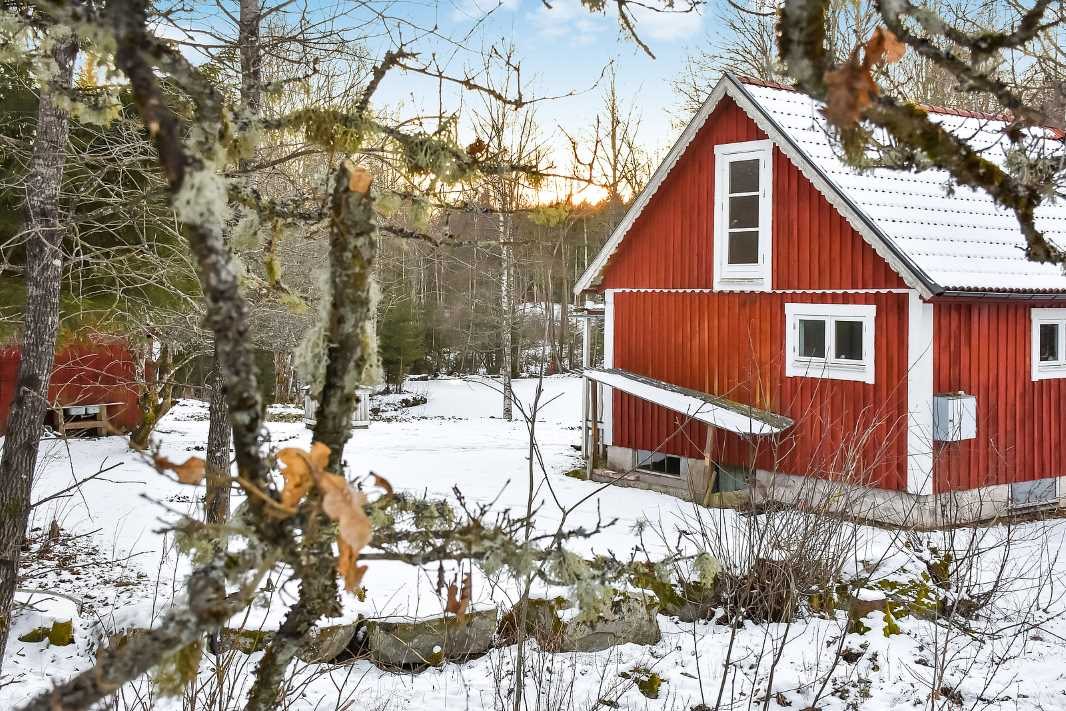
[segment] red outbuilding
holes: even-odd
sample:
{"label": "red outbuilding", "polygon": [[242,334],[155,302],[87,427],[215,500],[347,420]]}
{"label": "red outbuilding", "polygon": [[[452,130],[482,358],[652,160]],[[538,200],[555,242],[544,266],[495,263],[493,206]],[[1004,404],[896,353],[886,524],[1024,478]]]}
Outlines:
{"label": "red outbuilding", "polygon": [[[940,171],[857,170],[842,161],[817,103],[794,89],[724,76],[575,287],[575,295],[601,294],[604,323],[603,365],[585,368],[589,383],[586,448],[595,453],[595,476],[622,484],[657,489],[708,502],[733,489],[755,496],[924,528],[992,518],[1015,510],[1059,504],[1059,479],[1066,473],[1066,278],[1060,268],[1026,260],[1025,241],[1013,214],[996,206],[986,193],[956,186]],[[1010,149],[1005,119],[930,107],[930,116],[1001,165]],[[1037,224],[1056,243],[1066,246],[1066,204],[1042,206]],[[1061,156],[1062,134],[1038,129],[1025,138],[1031,145]]]}
{"label": "red outbuilding", "polygon": [[[58,427],[58,412],[64,411],[64,421],[70,423],[72,433],[77,427],[99,420],[101,406],[105,409],[110,425],[119,430],[131,430],[141,423],[141,413],[139,408],[133,358],[125,341],[108,337],[95,337],[68,343],[57,349],[48,395],[51,408],[48,417],[48,425]],[[17,343],[0,347],[0,435],[6,431],[13,401],[16,396],[16,382],[21,353]]]}

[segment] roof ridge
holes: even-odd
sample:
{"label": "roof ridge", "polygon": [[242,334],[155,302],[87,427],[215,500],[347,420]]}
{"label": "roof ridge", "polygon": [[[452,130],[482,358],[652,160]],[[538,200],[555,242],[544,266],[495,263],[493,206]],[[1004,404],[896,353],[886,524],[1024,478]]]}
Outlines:
{"label": "roof ridge", "polygon": [[[929,113],[947,115],[991,121],[1010,123],[1014,118],[1008,113],[997,114],[966,109],[932,104],[924,102],[915,102],[917,106]],[[779,90],[789,91],[795,93],[802,93],[797,87],[783,83],[761,79],[744,75],[737,75],[737,80],[744,84]],[[1066,137],[1066,132],[1052,126],[1041,126],[1033,128],[1041,128],[1053,134],[1054,138],[1060,140]]]}

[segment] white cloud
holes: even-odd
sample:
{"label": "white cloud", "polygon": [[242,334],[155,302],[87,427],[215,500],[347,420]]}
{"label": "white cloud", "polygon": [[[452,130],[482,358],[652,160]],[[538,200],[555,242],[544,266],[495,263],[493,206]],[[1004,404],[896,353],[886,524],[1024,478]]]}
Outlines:
{"label": "white cloud", "polygon": [[529,15],[534,29],[541,37],[552,39],[568,39],[570,45],[588,45],[598,40],[613,23],[613,19],[590,13],[576,0],[549,0],[551,7],[545,6],[543,2]]}
{"label": "white cloud", "polygon": [[453,0],[453,9],[451,15],[453,20],[460,21],[478,20],[490,14],[496,14],[502,11],[513,11],[517,9],[520,0]]}
{"label": "white cloud", "polygon": [[687,12],[682,12],[677,9],[684,7],[683,2],[673,9],[665,8],[661,12],[639,6],[633,6],[633,14],[636,21],[636,33],[643,39],[664,40],[675,40],[686,39],[701,32],[703,28],[703,17],[698,8]]}
{"label": "white cloud", "polygon": [[[542,3],[529,16],[535,30],[543,37],[553,39],[568,39],[571,46],[592,44],[607,34],[615,32],[618,27],[616,6],[609,5],[606,15],[591,13],[576,0],[550,0],[550,9]],[[703,16],[698,10],[680,12],[661,6],[666,11],[660,12],[646,7],[633,5],[630,9],[634,17],[637,34],[644,41],[653,40],[664,41],[686,39],[703,31]]]}

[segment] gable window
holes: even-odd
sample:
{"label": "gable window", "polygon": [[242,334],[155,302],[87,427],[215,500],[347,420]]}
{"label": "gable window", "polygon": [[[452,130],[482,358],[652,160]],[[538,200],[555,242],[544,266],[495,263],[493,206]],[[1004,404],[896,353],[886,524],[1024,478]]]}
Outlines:
{"label": "gable window", "polygon": [[1066,308],[1032,308],[1031,312],[1032,328],[1032,380],[1059,378],[1066,378]]}
{"label": "gable window", "polygon": [[861,304],[801,304],[789,303],[785,305],[786,317],[786,377],[811,377],[859,381],[874,383],[874,331],[876,306]]}
{"label": "gable window", "polygon": [[716,145],[715,153],[714,274],[715,289],[770,290],[771,241],[771,168],[772,144],[769,140]]}

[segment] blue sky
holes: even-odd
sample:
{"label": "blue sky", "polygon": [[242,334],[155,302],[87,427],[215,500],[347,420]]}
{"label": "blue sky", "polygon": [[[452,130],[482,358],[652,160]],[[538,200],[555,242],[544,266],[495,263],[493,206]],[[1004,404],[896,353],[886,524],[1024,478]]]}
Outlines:
{"label": "blue sky", "polygon": [[[577,0],[549,0],[551,7],[539,0],[262,0],[267,8],[282,6],[284,13],[294,16],[305,11],[320,18],[344,13],[339,23],[367,44],[375,58],[394,47],[400,37],[424,60],[436,58],[452,76],[481,68],[486,47],[512,45],[521,64],[525,97],[563,96],[537,103],[536,114],[543,139],[554,147],[554,165],[560,172],[570,168],[570,147],[561,129],[578,138],[589,135],[602,101],[604,69],[613,64],[622,103],[640,118],[640,144],[655,159],[663,155],[677,133],[678,101],[671,84],[692,52],[710,46],[712,18],[700,12],[655,12],[635,7],[638,34],[656,56],[652,58],[634,42],[621,34],[613,6],[604,14],[589,13]],[[399,117],[437,114],[439,89],[432,79],[395,71],[388,75],[376,94],[376,104],[393,109]],[[210,26],[226,37],[237,32],[230,16],[237,16],[236,0],[219,0],[225,12],[210,0],[197,0],[182,24],[188,29]],[[469,117],[471,107],[482,104],[478,96],[454,90],[446,93],[445,111],[459,110],[460,117]],[[176,38],[182,37],[171,28],[162,27],[158,30]],[[384,25],[375,12],[390,18]],[[667,0],[640,0],[648,5]],[[681,6],[689,0],[674,0]]]}
{"label": "blue sky", "polygon": [[[396,5],[391,13],[423,26],[438,26],[445,35],[458,38],[472,32],[465,44],[475,51],[494,44],[513,43],[522,66],[523,82],[535,96],[550,96],[578,92],[573,96],[541,102],[536,113],[546,138],[555,139],[559,164],[569,152],[558,130],[559,126],[572,134],[589,130],[600,105],[602,85],[595,86],[606,65],[614,63],[623,100],[634,105],[641,119],[642,144],[658,156],[674,138],[678,101],[670,83],[681,71],[689,52],[708,45],[707,18],[695,12],[663,14],[645,11],[638,18],[638,33],[656,55],[653,59],[620,33],[614,15],[591,14],[575,0],[553,0],[551,10],[540,0],[443,0],[439,3]],[[378,95],[380,101],[412,107],[422,102],[436,102],[435,85],[416,78],[394,74],[383,83]],[[451,52],[449,67],[454,72],[479,61],[474,53]],[[450,52],[438,42],[424,41],[416,44],[425,57],[430,51]]]}

